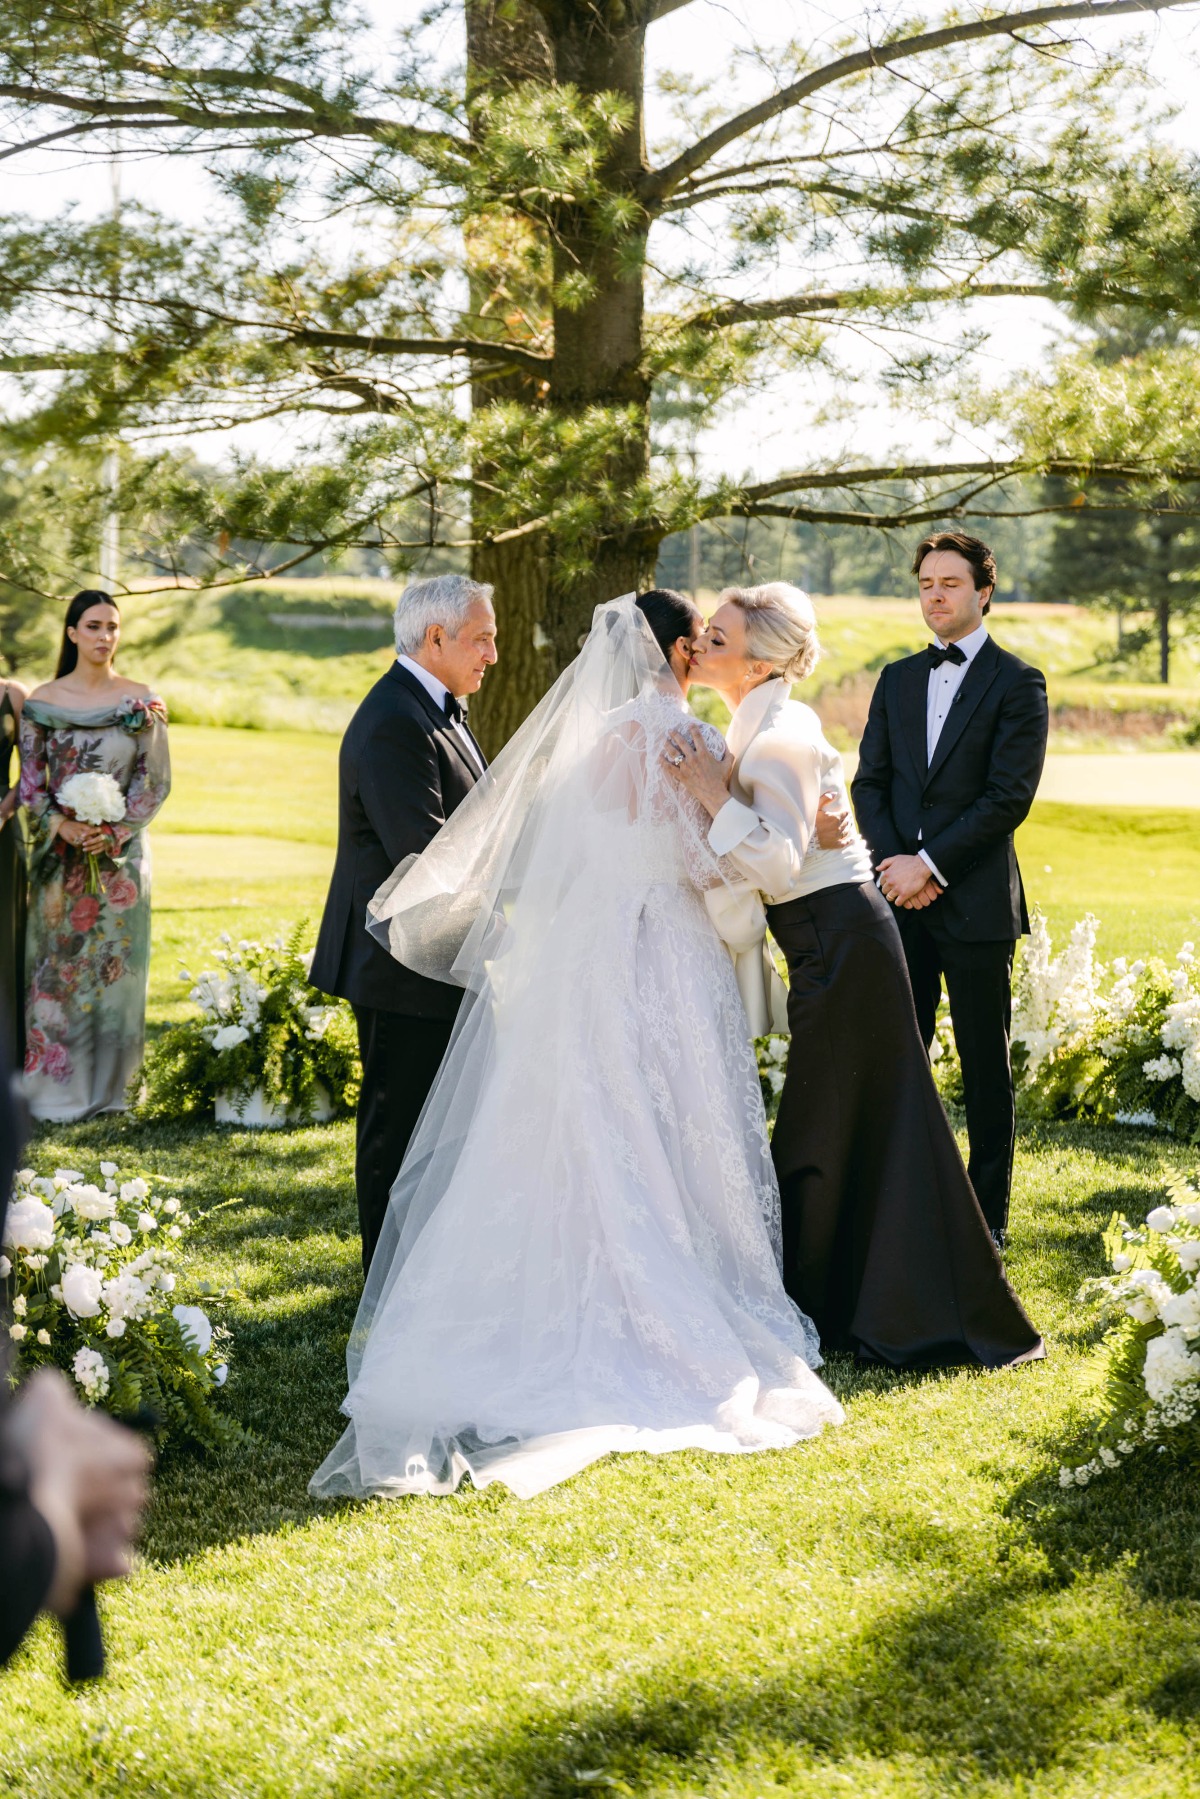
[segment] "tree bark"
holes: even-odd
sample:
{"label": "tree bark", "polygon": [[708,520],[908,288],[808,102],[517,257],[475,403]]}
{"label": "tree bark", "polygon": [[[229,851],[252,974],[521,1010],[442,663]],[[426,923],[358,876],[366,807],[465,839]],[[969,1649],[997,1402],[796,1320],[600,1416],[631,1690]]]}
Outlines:
{"label": "tree bark", "polygon": [[[473,553],[472,573],[495,584],[500,658],[471,713],[490,754],[499,748],[578,651],[596,603],[651,584],[661,533],[631,527],[616,516],[603,522],[579,572],[579,547],[557,540],[552,532],[503,544],[484,544]],[[555,219],[549,248],[554,281],[584,275],[593,287],[582,306],[553,306],[553,359],[546,382],[519,372],[498,381],[473,385],[475,408],[513,397],[551,407],[560,416],[595,408],[629,408],[632,427],[603,470],[604,485],[615,496],[628,496],[643,486],[649,467],[649,381],[643,369],[643,256],[646,236],[614,245],[584,208]],[[630,123],[618,138],[605,171],[606,184],[634,193],[646,170],[643,109],[645,13],[619,0],[565,0],[536,8],[528,1],[470,0],[467,8],[468,88],[507,87],[529,80],[570,84],[584,96],[618,92],[631,106]],[[481,266],[474,275],[474,310],[478,312],[487,279]],[[497,471],[477,468],[476,474],[493,481]]]}
{"label": "tree bark", "polygon": [[1170,674],[1170,600],[1169,595],[1164,589],[1160,594],[1157,605],[1159,636],[1160,668],[1160,680],[1162,684],[1169,684]]}

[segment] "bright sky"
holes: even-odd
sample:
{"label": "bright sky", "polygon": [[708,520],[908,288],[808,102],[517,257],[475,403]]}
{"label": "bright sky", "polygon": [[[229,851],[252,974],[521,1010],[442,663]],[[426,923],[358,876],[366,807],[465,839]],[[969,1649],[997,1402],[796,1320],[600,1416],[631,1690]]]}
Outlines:
{"label": "bright sky", "polygon": [[[770,394],[755,393],[700,443],[707,472],[749,473],[762,479],[821,454],[847,453],[872,461],[895,449],[934,451],[948,442],[917,417],[874,399],[869,378],[856,385],[854,426],[839,424],[815,433],[807,421],[822,393],[804,378],[780,379]],[[730,109],[769,90],[770,76],[755,69],[755,46],[767,51],[803,30],[808,40],[837,37],[864,9],[851,0],[832,6],[817,0],[695,0],[651,29],[649,44],[651,91],[661,71],[728,77],[732,67]],[[1089,42],[1126,41],[1137,31],[1150,40],[1149,69],[1164,102],[1180,109],[1168,132],[1176,141],[1200,152],[1200,2],[1139,21],[1127,19],[1087,28]],[[1061,315],[1047,302],[981,301],[947,327],[956,332],[965,323],[988,330],[988,341],[978,356],[978,373],[989,384],[1024,366],[1034,366],[1062,326]],[[49,216],[73,200],[88,212],[110,205],[109,173],[103,160],[82,160],[73,152],[6,164],[7,208]],[[123,189],[185,220],[200,218],[211,201],[200,158],[186,162],[147,157],[123,171]],[[298,427],[284,423],[253,428],[253,447],[270,460],[285,459]],[[382,34],[389,19],[416,15],[418,0],[373,0]],[[912,5],[870,6],[873,34],[878,36],[894,16],[911,16]],[[963,455],[986,454],[991,446],[963,434],[952,447]],[[648,122],[651,144],[662,127],[656,101],[651,103]],[[875,359],[864,349],[855,354],[862,374],[868,378]],[[797,268],[785,291],[805,285],[812,271]],[[461,47],[447,31],[447,53],[457,57]],[[217,440],[203,439],[204,455],[217,454]]]}

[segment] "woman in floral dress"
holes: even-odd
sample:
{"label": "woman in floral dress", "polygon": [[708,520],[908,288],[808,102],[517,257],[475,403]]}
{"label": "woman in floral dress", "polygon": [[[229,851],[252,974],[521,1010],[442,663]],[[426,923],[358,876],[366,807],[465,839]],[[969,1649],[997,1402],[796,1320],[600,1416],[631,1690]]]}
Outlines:
{"label": "woman in floral dress", "polygon": [[[112,667],[120,632],[119,611],[106,594],[86,590],[69,602],[56,679],[36,689],[25,703],[21,728],[21,803],[27,810],[30,839],[30,885],[26,964],[26,1094],[34,1117],[68,1122],[125,1108],[127,1083],[142,1060],[150,942],[150,863],[145,828],[168,796],[170,780],[165,707],[147,687],[118,676]],[[110,777],[98,785],[109,794],[109,822],[90,823],[68,804],[62,789],[78,775]]]}

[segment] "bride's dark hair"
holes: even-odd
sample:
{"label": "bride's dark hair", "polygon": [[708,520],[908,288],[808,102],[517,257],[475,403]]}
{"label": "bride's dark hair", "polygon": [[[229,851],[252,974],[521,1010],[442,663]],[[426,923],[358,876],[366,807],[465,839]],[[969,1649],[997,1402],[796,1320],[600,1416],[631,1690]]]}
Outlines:
{"label": "bride's dark hair", "polygon": [[101,604],[108,605],[119,611],[114,600],[109,594],[99,590],[81,590],[68,603],[57,665],[54,678],[59,679],[73,671],[78,663],[78,645],[69,637],[68,632],[71,628],[78,628],[79,622],[85,613],[93,607]]}
{"label": "bride's dark hair", "polygon": [[686,596],[674,590],[656,589],[638,595],[635,602],[637,607],[643,614],[665,658],[669,661],[671,649],[679,638],[693,636],[701,617],[699,610]]}

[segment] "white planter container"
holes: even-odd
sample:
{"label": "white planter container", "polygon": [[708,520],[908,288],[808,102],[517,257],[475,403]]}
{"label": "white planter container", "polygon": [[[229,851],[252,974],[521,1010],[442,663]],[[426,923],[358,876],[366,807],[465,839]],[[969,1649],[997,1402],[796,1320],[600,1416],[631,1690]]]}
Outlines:
{"label": "white planter container", "polygon": [[[300,1113],[294,1110],[288,1111],[266,1101],[262,1089],[256,1089],[248,1096],[220,1093],[215,1097],[215,1119],[218,1124],[233,1124],[256,1129],[280,1129],[292,1124],[304,1122]],[[333,1116],[333,1104],[326,1090],[318,1085],[313,1117],[313,1122],[325,1122]]]}

